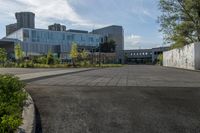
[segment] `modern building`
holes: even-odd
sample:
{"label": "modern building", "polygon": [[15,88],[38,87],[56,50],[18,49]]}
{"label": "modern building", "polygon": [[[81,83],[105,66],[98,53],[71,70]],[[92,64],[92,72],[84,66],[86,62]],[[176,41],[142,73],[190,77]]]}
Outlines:
{"label": "modern building", "polygon": [[[15,45],[16,43],[20,43],[24,52],[26,56],[37,55],[42,55],[47,54],[49,50],[55,54],[60,55],[61,59],[69,59],[69,53],[71,49],[71,45],[73,42],[77,43],[79,49],[85,49],[93,53],[99,51],[99,47],[101,43],[107,42],[112,40],[116,43],[115,53],[108,55],[104,54],[104,58],[105,57],[109,56],[111,60],[115,56],[115,61],[113,62],[123,63],[124,59],[124,34],[123,27],[114,25],[94,30],[91,32],[81,30],[77,30],[73,29],[66,30],[66,26],[59,24],[50,25],[47,29],[39,29],[35,28],[35,14],[30,12],[19,12],[15,14],[17,20],[17,24],[12,24],[7,26],[7,36],[3,39],[12,40],[17,40],[9,45]],[[2,41],[2,47],[4,41]]]}
{"label": "modern building", "polygon": [[125,63],[132,64],[152,64],[156,63],[157,60],[159,55],[163,53],[163,52],[168,50],[170,48],[168,47],[157,47],[159,48],[146,49],[142,49],[126,50],[124,51]]}
{"label": "modern building", "polygon": [[13,26],[11,29],[17,28],[14,30],[9,30],[8,26],[8,31],[10,31],[5,38],[10,39],[14,39],[19,40],[21,45],[22,45],[22,49],[25,53],[26,56],[35,55],[40,55],[47,54],[49,50],[56,54],[60,55],[61,59],[68,59],[69,57],[69,53],[71,49],[71,45],[73,41],[74,42],[78,44],[78,48],[81,49],[86,49],[91,52],[93,53],[99,51],[99,48],[100,44],[111,40],[115,41],[116,46],[115,53],[108,57],[113,57],[114,54],[115,58],[115,62],[119,62],[119,63],[123,62],[124,57],[123,53],[124,45],[124,34],[123,27],[114,25],[99,29],[94,30],[91,32],[81,30],[77,30],[73,29],[66,30],[66,26],[59,24],[56,23],[52,25],[48,26],[48,30],[44,29],[35,29],[35,14],[30,12],[20,12],[15,14],[17,21],[18,22],[14,25],[9,26]]}
{"label": "modern building", "polygon": [[4,38],[2,39],[0,39],[0,48],[4,48],[6,50],[7,54],[10,59],[14,59],[15,58],[14,47],[16,44],[20,43],[20,41],[16,39],[12,39]]}
{"label": "modern building", "polygon": [[[97,56],[102,55],[102,62],[125,63],[131,63],[135,64],[148,63],[156,63],[158,56],[169,49],[169,47],[162,47],[150,49],[142,49],[128,50],[124,50],[124,31],[122,26],[114,25],[98,29],[96,29],[91,32],[81,30],[77,30],[73,29],[66,30],[66,26],[59,24],[55,23],[54,25],[50,25],[47,29],[35,29],[35,14],[30,12],[20,12],[15,14],[18,23],[7,25],[6,28],[6,32],[7,36],[0,40],[0,47],[6,49],[10,55],[14,55],[14,44],[21,44],[23,50],[26,56],[37,55],[46,55],[50,51],[53,53],[58,55],[62,59],[70,59],[69,55],[71,48],[72,43],[75,42],[78,46],[79,49],[85,49]],[[114,41],[116,45],[115,52],[113,53],[104,53],[100,54],[94,52],[99,51],[99,47],[101,43],[109,42],[110,41]]]}
{"label": "modern building", "polygon": [[34,29],[35,27],[35,14],[31,12],[17,12],[16,14],[15,12],[15,16],[17,21],[17,29],[24,28],[30,28]]}
{"label": "modern building", "polygon": [[123,63],[124,61],[124,31],[122,26],[113,25],[111,26],[106,27],[99,29],[93,30],[92,33],[97,34],[99,34],[103,36],[103,42],[109,41],[111,40],[115,41],[116,46],[115,50],[116,54],[116,59],[118,63]]}
{"label": "modern building", "polygon": [[59,24],[55,23],[55,24],[48,26],[48,29],[54,31],[66,31],[66,26]]}
{"label": "modern building", "polygon": [[71,48],[71,44],[74,42],[77,43],[78,47],[84,48],[90,50],[97,49],[99,45],[101,42],[101,35],[88,33],[81,33],[62,31],[54,31],[43,29],[22,28],[18,30],[11,34],[6,37],[8,39],[16,39],[20,41],[22,46],[22,50],[24,51],[26,56],[35,55],[43,55],[48,53],[48,51],[51,51],[52,53],[60,55],[61,59],[68,59]]}

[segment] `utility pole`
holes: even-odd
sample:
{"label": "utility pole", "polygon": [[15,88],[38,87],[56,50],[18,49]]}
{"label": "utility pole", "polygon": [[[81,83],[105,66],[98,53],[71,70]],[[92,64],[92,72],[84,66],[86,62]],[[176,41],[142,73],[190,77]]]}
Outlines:
{"label": "utility pole", "polygon": [[94,48],[92,48],[92,66],[94,63]]}
{"label": "utility pole", "polygon": [[100,43],[99,44],[99,68],[101,65],[101,54],[100,51],[101,53]]}

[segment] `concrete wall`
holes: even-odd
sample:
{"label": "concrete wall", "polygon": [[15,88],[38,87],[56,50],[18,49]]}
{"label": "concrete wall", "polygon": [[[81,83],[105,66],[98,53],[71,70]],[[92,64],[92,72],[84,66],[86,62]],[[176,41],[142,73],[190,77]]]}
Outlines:
{"label": "concrete wall", "polygon": [[200,44],[196,43],[188,45],[185,46],[185,47],[164,52],[163,55],[163,64],[164,66],[180,68],[196,70],[196,69],[200,69]]}
{"label": "concrete wall", "polygon": [[200,43],[198,44],[196,44],[195,47],[195,67],[196,69],[200,69]]}

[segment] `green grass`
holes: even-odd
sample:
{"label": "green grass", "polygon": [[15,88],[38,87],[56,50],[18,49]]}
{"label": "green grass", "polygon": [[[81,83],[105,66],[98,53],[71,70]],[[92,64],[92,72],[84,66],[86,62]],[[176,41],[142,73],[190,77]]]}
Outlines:
{"label": "green grass", "polygon": [[[46,64],[42,64],[29,62],[25,62],[17,64],[18,63],[14,63],[10,62],[12,63],[8,63],[3,66],[4,65],[0,65],[0,67],[15,68],[71,68],[75,67],[71,64],[54,64],[50,65]],[[86,68],[95,67],[99,67],[99,64],[92,64],[88,61],[84,62],[85,61],[80,61],[82,62],[77,62],[75,68]],[[124,65],[120,64],[101,64],[101,67],[121,67]]]}
{"label": "green grass", "polygon": [[26,98],[27,98],[27,94],[24,92],[23,87],[24,89],[24,84],[16,77],[9,75],[0,75],[0,133],[13,133],[22,123],[22,117],[23,103]]}

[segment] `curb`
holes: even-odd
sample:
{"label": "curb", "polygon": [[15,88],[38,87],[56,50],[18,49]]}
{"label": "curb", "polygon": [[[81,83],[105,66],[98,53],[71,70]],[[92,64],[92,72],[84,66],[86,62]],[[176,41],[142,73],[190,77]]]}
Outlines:
{"label": "curb", "polygon": [[[34,102],[32,98],[28,92],[24,89],[24,91],[27,93],[28,97],[27,95],[27,100],[25,101],[25,105],[23,106],[23,110],[22,114],[23,124],[19,126],[16,132],[17,133],[35,133],[36,127],[36,114]],[[36,80],[40,80],[40,79],[53,77],[60,76],[68,74],[71,74],[83,72],[94,70],[97,70],[93,68],[94,69],[89,69],[80,71],[64,73],[62,74],[52,75],[44,76],[36,78],[29,79],[25,80],[20,80],[26,82],[30,82]]]}
{"label": "curb", "polygon": [[22,117],[23,119],[23,124],[19,126],[16,133],[35,133],[36,124],[35,115],[35,108],[33,100],[29,94],[29,93],[26,92],[28,96],[26,102],[25,100],[25,105],[23,107]]}
{"label": "curb", "polygon": [[194,72],[200,72],[200,70],[196,70],[183,68],[174,67],[166,66],[161,66],[164,68],[169,68],[174,69],[187,71]]}

